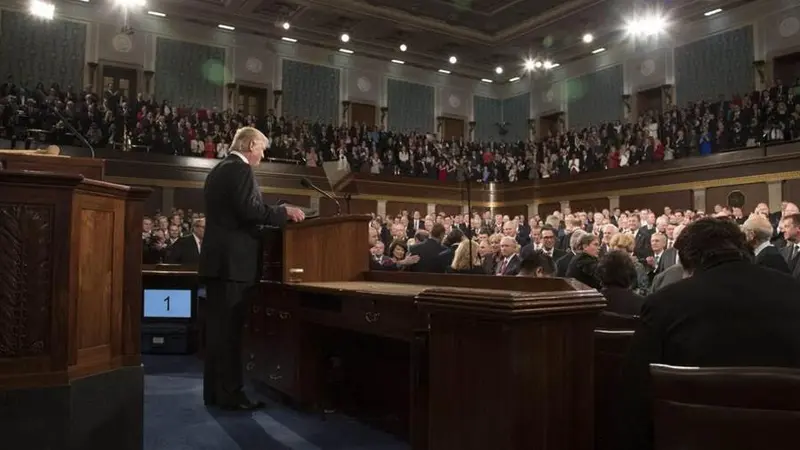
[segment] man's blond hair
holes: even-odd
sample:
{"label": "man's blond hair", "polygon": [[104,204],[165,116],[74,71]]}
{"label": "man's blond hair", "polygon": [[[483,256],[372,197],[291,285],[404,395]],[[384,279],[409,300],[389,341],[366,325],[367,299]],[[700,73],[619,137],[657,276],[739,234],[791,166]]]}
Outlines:
{"label": "man's blond hair", "polygon": [[230,151],[237,151],[241,153],[246,153],[250,152],[250,144],[255,141],[261,141],[268,144],[268,139],[262,132],[255,128],[251,127],[243,127],[238,129],[230,146]]}

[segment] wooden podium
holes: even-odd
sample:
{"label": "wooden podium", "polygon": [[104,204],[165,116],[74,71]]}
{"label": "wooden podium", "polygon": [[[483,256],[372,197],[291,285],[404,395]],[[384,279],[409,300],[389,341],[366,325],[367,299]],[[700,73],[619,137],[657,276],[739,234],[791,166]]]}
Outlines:
{"label": "wooden podium", "polygon": [[142,242],[141,231],[144,201],[151,191],[87,179],[80,175],[0,170],[0,301],[0,432],[4,448],[87,450],[102,449],[142,449],[143,375],[140,361],[141,279]]}

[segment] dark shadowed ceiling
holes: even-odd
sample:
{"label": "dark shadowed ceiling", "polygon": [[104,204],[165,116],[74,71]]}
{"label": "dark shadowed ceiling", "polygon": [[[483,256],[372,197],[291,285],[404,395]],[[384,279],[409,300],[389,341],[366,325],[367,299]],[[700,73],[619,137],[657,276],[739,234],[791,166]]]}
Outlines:
{"label": "dark shadowed ceiling", "polygon": [[[561,64],[587,56],[596,48],[616,45],[624,39],[623,23],[635,10],[631,0],[299,0],[162,0],[161,5],[168,14],[215,26],[218,22],[236,26],[238,31],[251,32],[275,39],[286,36],[296,39],[303,44],[335,49],[344,46],[339,40],[340,33],[347,32],[352,38],[346,46],[359,54],[385,59],[401,59],[412,65],[433,69],[449,69],[452,73],[475,78],[492,78],[501,83],[520,71],[525,58],[532,57],[552,60]],[[666,0],[658,2],[642,2],[652,7],[657,3],[668,12],[672,22],[685,22],[703,19],[703,12],[719,7],[730,9],[752,0]],[[595,41],[588,45],[582,42],[582,36],[588,31],[595,36]],[[507,69],[501,77],[494,73],[495,65],[502,65]],[[446,61],[451,54],[458,57],[458,64],[452,66]],[[291,30],[285,31],[280,25],[285,21],[291,22]],[[400,53],[399,44],[407,44],[408,51]]]}

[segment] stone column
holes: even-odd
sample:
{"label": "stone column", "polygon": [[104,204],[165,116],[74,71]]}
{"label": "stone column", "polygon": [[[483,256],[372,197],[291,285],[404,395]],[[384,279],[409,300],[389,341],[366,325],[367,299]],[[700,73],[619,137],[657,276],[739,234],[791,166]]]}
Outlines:
{"label": "stone column", "polygon": [[143,92],[146,98],[151,99],[154,92],[154,86],[153,79],[155,72],[151,70],[146,70],[142,73],[144,73],[144,86],[145,88]]}
{"label": "stone column", "polygon": [[527,216],[529,219],[539,214],[539,203],[538,201],[534,201],[534,202],[527,205]]}
{"label": "stone column", "polygon": [[379,120],[380,125],[383,130],[387,130],[388,128],[388,118],[389,108],[387,107],[381,107],[380,110],[380,122]]}
{"label": "stone column", "polygon": [[386,200],[379,200],[377,203],[377,215],[384,217],[386,216],[386,204],[387,204]]}
{"label": "stone column", "polygon": [[161,211],[165,214],[169,214],[174,206],[174,188],[168,187],[164,187],[162,190],[162,194]]}
{"label": "stone column", "polygon": [[768,204],[770,211],[781,211],[781,204],[783,200],[782,195],[783,181],[775,181],[767,183],[768,189]]}
{"label": "stone column", "polygon": [[273,108],[277,117],[281,117],[283,115],[282,106],[282,98],[283,90],[273,90]]}
{"label": "stone column", "polygon": [[693,198],[693,206],[694,210],[701,210],[706,211],[706,188],[696,189],[692,190]]}
{"label": "stone column", "polygon": [[609,210],[613,212],[614,209],[619,208],[619,196],[610,196],[608,197],[609,201]]}
{"label": "stone column", "polygon": [[434,203],[428,203],[427,206],[427,214],[431,215],[435,215],[436,213],[436,204]]}
{"label": "stone column", "polygon": [[565,209],[570,208],[570,202],[567,200],[563,201],[560,201],[560,210],[563,212]]}

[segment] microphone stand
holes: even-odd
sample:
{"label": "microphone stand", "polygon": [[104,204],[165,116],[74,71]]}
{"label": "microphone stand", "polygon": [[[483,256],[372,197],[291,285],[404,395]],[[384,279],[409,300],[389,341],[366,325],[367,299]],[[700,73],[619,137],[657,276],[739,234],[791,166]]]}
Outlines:
{"label": "microphone stand", "polygon": [[53,105],[52,110],[57,117],[64,123],[65,127],[77,137],[83,144],[87,146],[91,154],[91,158],[95,158],[95,149],[83,135],[64,117],[55,105]]}
{"label": "microphone stand", "polygon": [[338,199],[329,193],[325,191],[318,187],[306,178],[302,178],[301,183],[304,187],[313,189],[321,194],[327,198],[335,202],[337,209],[337,216],[341,215],[341,205]]}

